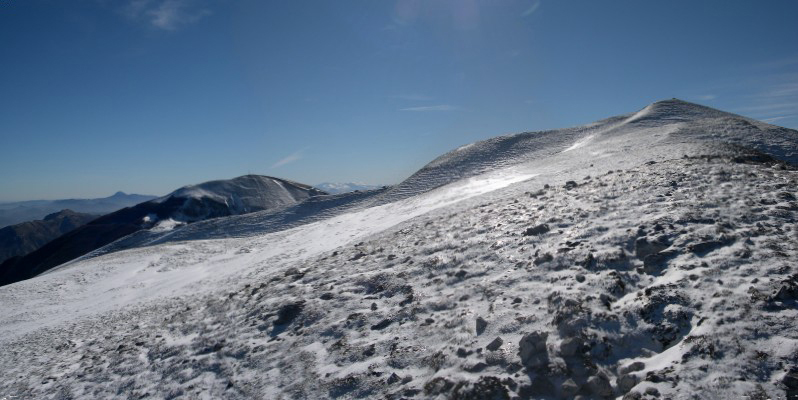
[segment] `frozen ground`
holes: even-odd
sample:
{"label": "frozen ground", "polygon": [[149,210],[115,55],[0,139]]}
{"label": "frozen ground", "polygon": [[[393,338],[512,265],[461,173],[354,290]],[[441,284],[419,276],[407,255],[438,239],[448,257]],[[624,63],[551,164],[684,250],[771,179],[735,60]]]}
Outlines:
{"label": "frozen ground", "polygon": [[[285,229],[261,212],[232,237],[224,237],[224,221],[244,222],[246,216],[215,221],[211,235],[189,225],[144,246],[86,258],[36,278],[0,288],[0,398],[308,398],[612,398],[776,398],[795,393],[798,376],[798,307],[798,231],[796,227],[798,172],[795,167],[739,145],[764,151],[782,160],[795,162],[796,133],[683,103],[661,102],[637,112],[562,135],[505,137],[456,150],[430,164],[405,183],[329,207],[323,218],[305,218]],[[497,149],[503,139],[514,143]]]}

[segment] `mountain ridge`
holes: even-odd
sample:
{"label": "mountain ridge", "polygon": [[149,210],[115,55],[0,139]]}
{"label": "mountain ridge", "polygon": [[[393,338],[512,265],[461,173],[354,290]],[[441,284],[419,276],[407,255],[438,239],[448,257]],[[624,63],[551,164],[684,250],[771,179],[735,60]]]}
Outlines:
{"label": "mountain ridge", "polygon": [[40,248],[24,256],[10,259],[0,264],[0,285],[5,285],[32,277],[140,230],[150,228],[168,230],[180,225],[225,216],[243,214],[255,211],[280,208],[310,197],[325,194],[311,186],[273,177],[254,175],[245,175],[228,180],[218,180],[182,187],[165,196],[135,205],[98,218],[46,244]]}
{"label": "mountain ridge", "polygon": [[396,187],[337,195],[316,196],[280,209],[215,219],[175,228],[154,241],[71,262],[32,279],[0,288],[0,344],[11,350],[0,354],[8,379],[0,380],[0,390],[37,398],[53,393],[102,397],[174,396],[228,398],[599,398],[781,398],[798,395],[798,332],[793,328],[798,304],[798,276],[792,262],[798,255],[794,226],[798,216],[798,165],[790,161],[798,145],[798,132],[679,103],[667,102],[581,127],[496,138],[460,147],[437,158]]}

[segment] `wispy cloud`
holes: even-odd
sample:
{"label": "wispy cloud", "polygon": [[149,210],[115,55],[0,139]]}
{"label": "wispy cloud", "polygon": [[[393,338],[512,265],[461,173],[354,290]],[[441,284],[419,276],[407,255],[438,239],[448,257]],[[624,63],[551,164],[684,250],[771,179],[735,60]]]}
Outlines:
{"label": "wispy cloud", "polygon": [[541,4],[542,3],[538,0],[537,0],[521,14],[521,17],[527,17],[535,13],[539,8]]}
{"label": "wispy cloud", "polygon": [[717,95],[713,94],[707,94],[705,95],[701,95],[696,98],[699,100],[706,101],[715,100],[717,97]]}
{"label": "wispy cloud", "polygon": [[132,0],[126,5],[122,11],[126,16],[132,20],[142,22],[156,29],[173,31],[194,23],[211,14],[206,2],[202,0]]}
{"label": "wispy cloud", "polygon": [[781,116],[770,118],[763,119],[762,121],[769,123],[777,122],[778,121],[788,119],[792,119],[796,117],[796,115],[789,115],[785,116]]}
{"label": "wispy cloud", "polygon": [[292,163],[301,159],[304,157],[304,153],[308,148],[304,148],[299,150],[298,150],[293,153],[286,156],[274,163],[270,168],[278,168],[288,164]]}
{"label": "wispy cloud", "polygon": [[429,101],[433,100],[433,98],[429,96],[420,94],[405,94],[401,95],[396,95],[392,97],[403,100],[412,101]]}
{"label": "wispy cloud", "polygon": [[445,104],[440,105],[426,106],[403,108],[399,111],[423,112],[440,111],[452,111],[457,110],[456,106]]}

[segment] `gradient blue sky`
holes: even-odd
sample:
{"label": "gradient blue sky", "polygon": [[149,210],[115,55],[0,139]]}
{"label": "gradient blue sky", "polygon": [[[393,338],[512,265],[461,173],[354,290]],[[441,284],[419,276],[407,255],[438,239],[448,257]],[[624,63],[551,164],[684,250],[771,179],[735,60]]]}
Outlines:
{"label": "gradient blue sky", "polygon": [[798,129],[798,3],[794,1],[579,1],[543,0],[491,1],[457,0],[343,1],[163,0],[1,0],[0,13],[0,201],[107,196],[118,190],[160,195],[186,184],[258,172],[311,184],[323,182],[397,183],[443,152],[463,144],[506,133],[566,127],[637,110],[656,100],[677,97]]}

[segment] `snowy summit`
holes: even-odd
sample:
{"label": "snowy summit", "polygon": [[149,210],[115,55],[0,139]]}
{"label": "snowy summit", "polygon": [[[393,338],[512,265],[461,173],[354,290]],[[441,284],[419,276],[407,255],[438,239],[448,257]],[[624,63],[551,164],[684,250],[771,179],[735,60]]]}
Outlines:
{"label": "snowy summit", "polygon": [[395,187],[317,197],[306,187],[271,178],[245,178],[234,196],[219,195],[219,184],[190,186],[154,202],[163,205],[173,198],[204,199],[242,211],[253,211],[252,202],[267,196],[280,207],[165,228],[152,225],[77,260],[27,280],[0,287],[0,371],[0,394],[31,398],[381,398],[526,399],[781,398],[798,396],[798,234],[798,132],[675,99],[653,103],[639,111],[572,128],[503,136],[462,146],[436,159]]}

